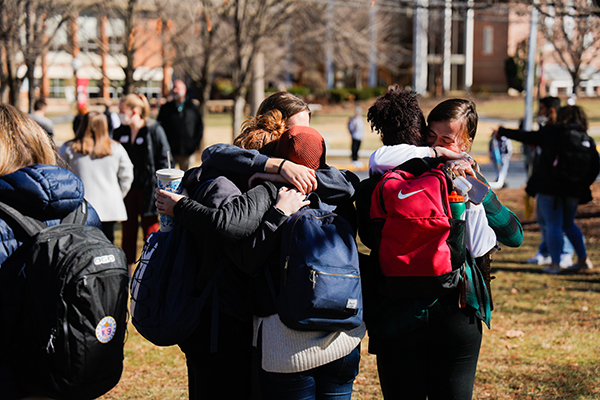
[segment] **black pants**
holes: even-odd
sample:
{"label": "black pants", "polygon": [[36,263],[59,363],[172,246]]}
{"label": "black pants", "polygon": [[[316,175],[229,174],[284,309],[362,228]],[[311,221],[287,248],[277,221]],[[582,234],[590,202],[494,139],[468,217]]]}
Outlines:
{"label": "black pants", "polygon": [[252,321],[240,321],[223,313],[219,315],[218,347],[216,352],[210,353],[210,318],[201,318],[200,326],[192,336],[179,346],[185,354],[188,372],[189,400],[209,400],[220,399],[224,400],[237,399],[250,399],[252,390],[251,385],[252,339]]}
{"label": "black pants", "polygon": [[358,152],[362,141],[360,140],[352,139],[351,151],[352,155],[351,154],[352,161],[357,161],[358,159]]}
{"label": "black pants", "polygon": [[[389,399],[432,400],[448,399],[467,400],[472,398],[474,382],[482,336],[482,322],[475,317],[472,311],[461,310],[451,301],[440,300],[430,309],[429,323],[394,339],[376,339],[378,372],[384,398]],[[456,299],[453,295],[448,297]]]}
{"label": "black pants", "polygon": [[110,221],[108,222],[102,222],[102,230],[106,237],[113,243],[114,243],[115,227],[116,222],[114,221]]}

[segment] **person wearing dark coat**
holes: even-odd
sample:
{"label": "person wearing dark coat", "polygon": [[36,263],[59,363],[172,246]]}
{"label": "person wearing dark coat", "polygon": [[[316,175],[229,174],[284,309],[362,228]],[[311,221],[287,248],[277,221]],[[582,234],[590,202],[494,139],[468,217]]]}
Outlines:
{"label": "person wearing dark coat", "polygon": [[[0,149],[12,149],[0,156],[0,201],[16,209],[23,214],[42,221],[49,226],[57,225],[65,217],[80,206],[84,201],[84,187],[82,181],[69,171],[56,165],[57,156],[49,136],[39,125],[26,115],[10,105],[0,104]],[[32,395],[27,388],[16,386],[16,378],[7,358],[8,351],[5,346],[11,346],[5,341],[0,339],[0,398],[7,400],[21,399]],[[25,238],[12,228],[0,212],[0,279],[8,278],[19,271],[10,271],[4,262],[19,248]],[[100,228],[101,224],[96,211],[89,205],[86,225]],[[12,326],[5,326],[3,331],[12,331]]]}
{"label": "person wearing dark coat", "polygon": [[530,196],[537,196],[537,212],[541,213],[546,225],[546,240],[553,264],[543,269],[545,273],[556,274],[561,273],[560,258],[563,247],[563,231],[571,242],[578,256],[578,262],[567,269],[575,271],[591,269],[593,265],[587,255],[583,234],[575,222],[575,215],[578,204],[584,204],[592,200],[590,187],[600,172],[600,159],[594,140],[587,136],[587,150],[582,150],[581,158],[589,159],[588,171],[579,171],[568,177],[555,173],[564,149],[569,147],[569,136],[587,132],[588,127],[587,118],[583,110],[577,106],[567,106],[560,109],[557,114],[557,123],[544,126],[538,131],[531,132],[500,127],[495,133],[498,137],[503,136],[528,144],[540,146],[541,150],[538,163],[527,184],[526,191]]}
{"label": "person wearing dark coat", "polygon": [[163,105],[160,109],[157,119],[165,130],[175,160],[181,169],[185,171],[189,169],[191,163],[194,161],[193,156],[198,149],[203,136],[203,128],[204,130],[202,115],[200,108],[192,99],[186,99],[187,88],[184,82],[180,80],[175,80],[172,88],[173,100]]}
{"label": "person wearing dark coat", "polygon": [[128,219],[122,223],[122,246],[130,266],[137,260],[137,236],[140,223],[146,239],[150,233],[158,231],[158,214],[154,202],[154,193],[157,183],[155,172],[160,169],[168,168],[168,155],[170,148],[164,130],[158,122],[147,119],[150,109],[146,96],[131,94],[124,97],[119,106],[122,125],[113,132],[113,139],[122,144],[134,166],[134,178],[130,190],[124,199]]}

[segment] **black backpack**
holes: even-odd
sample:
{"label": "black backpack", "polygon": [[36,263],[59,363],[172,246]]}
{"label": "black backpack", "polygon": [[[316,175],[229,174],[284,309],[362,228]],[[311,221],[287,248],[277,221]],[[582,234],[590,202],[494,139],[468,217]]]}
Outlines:
{"label": "black backpack", "polygon": [[16,382],[28,395],[81,400],[97,398],[112,389],[120,379],[123,367],[123,349],[127,325],[128,277],[126,259],[122,250],[111,243],[98,228],[84,225],[87,218],[87,204],[84,200],[81,206],[62,220],[61,224],[49,227],[42,222],[23,215],[13,208],[0,202],[3,218],[12,228],[17,238],[24,238],[23,243],[0,267],[0,310],[4,328],[0,335],[2,350],[9,358]]}
{"label": "black backpack", "polygon": [[567,183],[589,185],[589,176],[592,172],[592,168],[597,168],[598,159],[595,141],[585,131],[578,129],[571,129],[567,126],[561,134],[560,146],[559,146],[556,157],[553,163],[552,175],[556,180],[556,184]]}

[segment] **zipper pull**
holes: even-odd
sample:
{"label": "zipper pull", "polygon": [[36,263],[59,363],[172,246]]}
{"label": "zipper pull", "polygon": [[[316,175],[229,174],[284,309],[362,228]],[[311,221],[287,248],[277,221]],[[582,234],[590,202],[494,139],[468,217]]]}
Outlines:
{"label": "zipper pull", "polygon": [[55,351],[54,345],[55,335],[56,330],[52,329],[49,340],[46,347],[46,351],[48,354],[56,352]]}
{"label": "zipper pull", "polygon": [[313,284],[313,290],[315,289],[317,278],[317,271],[313,270],[311,270],[310,273],[310,280]]}
{"label": "zipper pull", "polygon": [[288,266],[290,257],[289,254],[286,258],[284,266],[284,286],[286,286],[287,282],[287,278]]}

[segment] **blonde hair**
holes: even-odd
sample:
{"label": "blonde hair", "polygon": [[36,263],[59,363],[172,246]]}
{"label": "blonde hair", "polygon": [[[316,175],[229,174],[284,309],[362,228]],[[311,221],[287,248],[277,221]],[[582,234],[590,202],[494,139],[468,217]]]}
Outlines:
{"label": "blonde hair", "polygon": [[57,165],[57,155],[53,145],[52,141],[46,132],[34,121],[24,113],[12,106],[7,104],[0,104],[0,176],[8,174],[27,166],[39,164]]}
{"label": "blonde hair", "polygon": [[91,111],[84,116],[75,137],[71,145],[74,152],[78,152],[84,155],[91,155],[97,158],[102,158],[112,154],[110,137],[109,136],[107,118],[105,114],[95,111]]}
{"label": "blonde hair", "polygon": [[150,106],[148,100],[145,95],[139,94],[128,94],[121,99],[121,104],[125,105],[129,108],[133,110],[138,110],[139,115],[143,120],[147,119],[150,113]]}
{"label": "blonde hair", "polygon": [[272,110],[256,117],[248,117],[243,123],[240,135],[235,139],[233,144],[244,149],[254,149],[258,150],[266,145],[279,139],[279,138],[286,129],[286,125],[281,112],[278,110]]}

